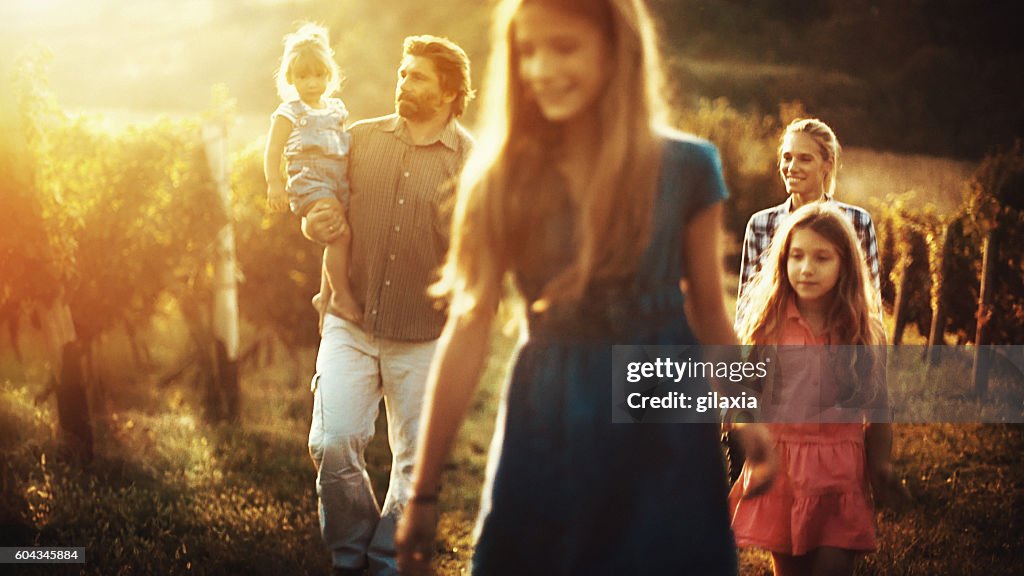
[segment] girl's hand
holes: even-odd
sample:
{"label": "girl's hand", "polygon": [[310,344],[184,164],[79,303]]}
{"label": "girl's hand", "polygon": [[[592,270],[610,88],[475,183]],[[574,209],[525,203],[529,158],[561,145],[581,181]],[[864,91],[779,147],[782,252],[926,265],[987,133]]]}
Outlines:
{"label": "girl's hand", "polygon": [[745,423],[731,425],[731,432],[736,434],[746,456],[745,466],[750,470],[750,474],[745,476],[743,488],[743,497],[753,497],[766,493],[771,486],[778,468],[778,459],[770,433],[764,425],[757,423]]}
{"label": "girl's hand", "polygon": [[404,575],[411,575],[415,576],[430,574],[431,560],[439,515],[437,500],[424,501],[413,498],[408,503],[399,522],[396,534],[396,542],[397,560],[399,571]]}
{"label": "girl's hand", "polygon": [[912,501],[909,491],[896,474],[891,463],[873,465],[869,464],[868,474],[871,484],[873,496],[877,507],[885,507],[899,513]]}
{"label": "girl's hand", "polygon": [[273,211],[278,212],[287,210],[289,206],[287,196],[284,185],[279,182],[268,183],[267,196],[268,208]]}

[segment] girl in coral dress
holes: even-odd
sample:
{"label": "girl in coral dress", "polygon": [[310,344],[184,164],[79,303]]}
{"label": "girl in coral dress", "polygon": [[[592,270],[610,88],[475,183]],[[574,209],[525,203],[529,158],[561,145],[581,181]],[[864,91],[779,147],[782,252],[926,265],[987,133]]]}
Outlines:
{"label": "girl in coral dress", "polygon": [[891,465],[892,434],[884,376],[884,334],[876,313],[870,278],[852,224],[838,209],[825,203],[814,203],[798,209],[775,235],[763,268],[750,287],[750,314],[740,326],[739,337],[772,367],[762,387],[762,420],[770,422],[780,466],[772,488],[763,496],[747,497],[744,489],[749,471],[745,468],[730,495],[733,530],[739,547],[760,547],[771,551],[776,575],[809,574],[852,574],[857,554],[875,550],[874,503],[897,488]]}

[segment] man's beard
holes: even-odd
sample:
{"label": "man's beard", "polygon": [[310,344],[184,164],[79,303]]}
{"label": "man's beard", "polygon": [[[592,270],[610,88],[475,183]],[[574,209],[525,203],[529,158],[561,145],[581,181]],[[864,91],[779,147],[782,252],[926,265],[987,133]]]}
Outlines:
{"label": "man's beard", "polygon": [[421,121],[429,119],[432,115],[433,110],[426,106],[422,99],[410,96],[397,98],[396,105],[398,114],[405,119],[415,121]]}

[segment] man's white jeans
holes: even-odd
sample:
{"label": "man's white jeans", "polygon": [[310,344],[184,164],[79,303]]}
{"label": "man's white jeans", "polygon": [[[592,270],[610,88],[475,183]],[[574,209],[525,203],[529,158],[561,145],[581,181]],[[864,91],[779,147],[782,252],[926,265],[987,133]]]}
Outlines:
{"label": "man's white jeans", "polygon": [[[333,566],[348,568],[369,567],[371,574],[396,574],[394,534],[398,518],[410,494],[417,436],[427,374],[437,341],[406,342],[377,338],[367,334],[358,326],[328,313],[325,318],[311,389],[315,398],[309,440],[309,452],[317,468],[317,486],[321,534],[331,554]],[[389,440],[393,458],[389,486],[382,510],[378,507],[366,469],[364,452],[373,435],[381,397],[385,399]]]}

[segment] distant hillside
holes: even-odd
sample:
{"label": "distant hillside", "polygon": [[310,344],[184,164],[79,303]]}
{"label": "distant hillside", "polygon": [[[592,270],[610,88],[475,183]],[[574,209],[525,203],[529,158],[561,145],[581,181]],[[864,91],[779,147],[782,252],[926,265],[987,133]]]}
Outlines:
{"label": "distant hillside", "polygon": [[650,0],[659,14],[672,64],[672,75],[690,92],[711,97],[725,96],[737,106],[774,113],[781,101],[800,100],[808,111],[831,123],[847,143],[858,146],[950,156],[977,158],[1024,135],[1024,35],[1020,34],[1016,3],[963,0],[877,0],[872,2],[829,0]]}
{"label": "distant hillside", "polygon": [[[932,203],[940,214],[952,214],[959,208],[965,196],[967,183],[977,167],[976,162],[961,162],[927,156],[898,154],[859,148],[846,148],[843,152],[843,163],[838,184],[838,190],[842,200],[862,206],[870,206],[872,201],[885,203],[893,198],[902,197],[908,200],[908,204],[921,206],[927,203]],[[915,198],[913,203],[908,198]]]}

